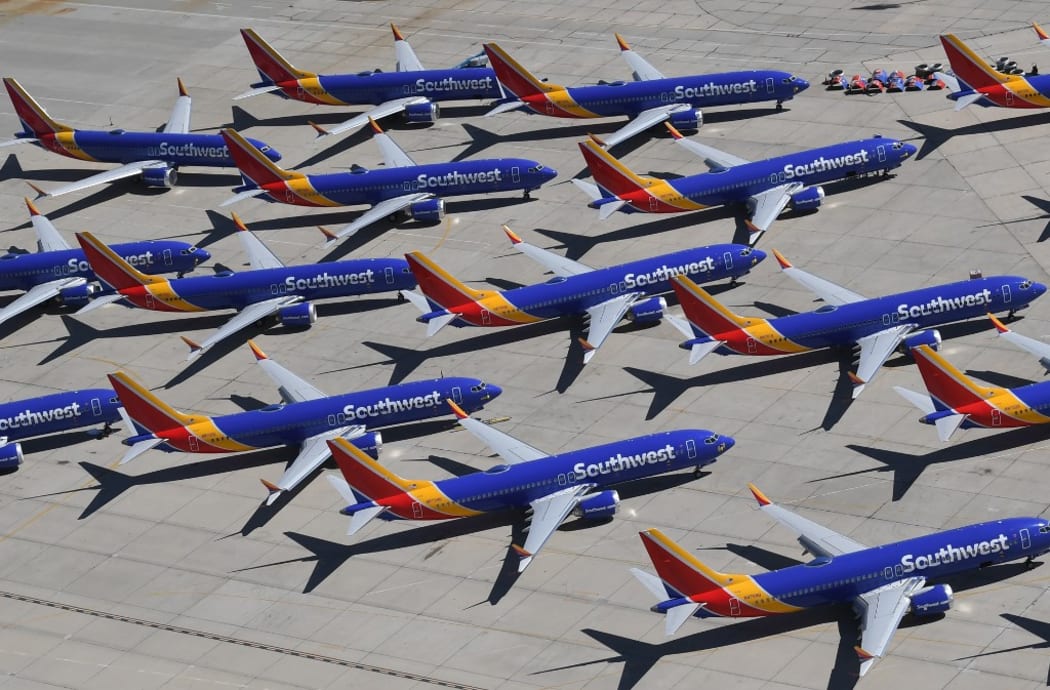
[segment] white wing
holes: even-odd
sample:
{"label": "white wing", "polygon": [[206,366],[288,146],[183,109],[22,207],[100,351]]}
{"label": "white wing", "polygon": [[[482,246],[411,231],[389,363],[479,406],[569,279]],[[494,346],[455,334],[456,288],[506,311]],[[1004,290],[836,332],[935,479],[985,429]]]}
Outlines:
{"label": "white wing", "polygon": [[69,244],[61,235],[47,217],[36,212],[35,206],[30,205],[31,213],[31,222],[36,234],[38,249],[41,252],[60,251],[67,250],[72,248]]}
{"label": "white wing", "polygon": [[275,313],[282,307],[297,303],[302,299],[295,296],[285,296],[251,304],[244,308],[206,339],[199,343],[182,338],[192,348],[186,360],[192,360],[198,357],[211,347],[252,324]]}
{"label": "white wing", "polygon": [[267,505],[271,505],[283,492],[295,488],[302,480],[325,462],[331,455],[327,442],[344,435],[349,441],[364,434],[365,426],[352,426],[333,430],[307,438],[300,447],[299,453],[282,475],[276,484],[264,483],[270,492],[266,500]]}
{"label": "white wing", "polygon": [[769,501],[753,485],[751,489],[758,500],[762,511],[798,535],[798,540],[807,551],[817,556],[831,557],[863,550],[868,547],[847,537]]}
{"label": "white wing", "polygon": [[637,300],[641,293],[626,293],[592,307],[587,310],[590,320],[587,339],[585,346],[584,363],[588,363],[597,350],[609,335],[614,327],[618,324],[632,304]]}
{"label": "white wing", "polygon": [[992,316],[991,318],[997,329],[999,337],[1004,339],[1017,347],[1030,353],[1037,357],[1042,365],[1050,372],[1050,345],[1034,338],[1017,333],[1009,329],[996,317]]}
{"label": "white wing", "polygon": [[708,167],[715,170],[729,168],[750,163],[751,161],[733,155],[715,148],[684,137],[675,137],[675,143],[685,148],[704,160]]}
{"label": "white wing", "polygon": [[611,134],[602,137],[605,147],[609,148],[634,136],[639,133],[667,120],[671,113],[689,109],[688,105],[681,104],[664,105],[641,112],[622,127]]}
{"label": "white wing", "polygon": [[321,399],[328,397],[325,393],[278,363],[270,359],[252,343],[251,345],[258,362],[264,371],[278,387],[283,400],[290,402],[300,402]]}
{"label": "white wing", "polygon": [[388,101],[379,105],[334,127],[324,129],[322,136],[331,136],[340,134],[350,130],[358,129],[368,123],[369,118],[377,120],[403,111],[407,105],[429,102],[427,98],[420,96],[414,96]]}
{"label": "white wing", "polygon": [[898,326],[861,338],[857,342],[860,347],[858,367],[855,377],[855,385],[851,397],[856,398],[885,362],[900,344],[904,337],[914,329],[914,325],[906,324]]}
{"label": "white wing", "polygon": [[381,152],[384,162],[387,167],[415,167],[416,163],[391,137],[375,125],[373,120],[373,126],[375,130],[373,137]]}
{"label": "white wing", "polygon": [[425,68],[408,42],[400,34],[393,24],[391,26],[395,33],[396,38],[394,45],[397,64],[397,72],[423,71]]}
{"label": "white wing", "polygon": [[86,284],[86,279],[79,277],[73,277],[36,285],[0,310],[0,324],[42,303],[59,295],[62,289]]}
{"label": "white wing", "polygon": [[180,77],[178,84],[180,95],[176,101],[168,121],[163,130],[166,133],[177,133],[182,134],[189,133],[190,129],[191,105],[192,100],[188,94]]}
{"label": "white wing", "polygon": [[797,282],[808,289],[829,304],[838,306],[867,300],[866,297],[834,283],[794,267],[778,251],[773,251],[784,273]]}
{"label": "white wing", "polygon": [[854,605],[861,617],[861,643],[862,661],[859,673],[862,676],[868,671],[875,660],[883,655],[901,620],[910,607],[910,597],[925,585],[925,578],[914,577],[892,583],[861,595],[855,600]]}
{"label": "white wing", "polygon": [[457,411],[458,422],[461,426],[493,450],[509,464],[516,464],[548,457],[548,454],[481,421],[467,416],[460,416]]}
{"label": "white wing", "polygon": [[243,248],[249,258],[249,263],[252,270],[284,267],[283,262],[253,233],[247,229],[234,213],[234,221],[239,230],[238,234]]}
{"label": "white wing", "polygon": [[533,511],[532,521],[523,547],[517,550],[521,558],[518,569],[519,574],[525,570],[533,558],[577,504],[582,496],[593,488],[593,483],[568,488],[532,501],[530,505]]}
{"label": "white wing", "polygon": [[332,235],[326,244],[332,244],[343,238],[352,236],[365,227],[386,217],[408,207],[417,202],[432,198],[429,193],[416,193],[385,200],[377,204],[360,216],[354,221]]}
{"label": "white wing", "polygon": [[616,38],[621,48],[621,55],[626,61],[632,70],[635,81],[643,81],[663,79],[664,75],[639,54],[632,50],[620,34],[616,34]]}
{"label": "white wing", "polygon": [[82,190],[134,176],[141,173],[145,168],[168,165],[163,161],[155,160],[144,161],[129,163],[110,170],[93,175],[78,181],[61,186],[46,192],[46,197],[55,197]]}
{"label": "white wing", "polygon": [[564,277],[579,275],[593,271],[593,268],[582,263],[567,258],[523,241],[505,226],[503,226],[516,249],[552,272],[557,276]]}
{"label": "white wing", "polygon": [[794,182],[763,191],[750,197],[752,232],[749,239],[749,244],[754,244],[757,240],[772,224],[791,200],[791,196],[803,188],[802,183]]}

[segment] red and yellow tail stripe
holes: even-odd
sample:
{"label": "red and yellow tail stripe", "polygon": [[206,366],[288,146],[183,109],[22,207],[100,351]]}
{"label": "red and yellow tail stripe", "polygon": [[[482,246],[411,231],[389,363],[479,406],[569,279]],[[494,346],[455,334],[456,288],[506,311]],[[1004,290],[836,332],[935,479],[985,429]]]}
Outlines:
{"label": "red and yellow tail stripe", "polygon": [[241,34],[252,59],[257,68],[268,78],[278,84],[317,76],[313,73],[300,70],[293,66],[251,28],[241,29]]}
{"label": "red and yellow tail stripe", "polygon": [[241,172],[259,187],[264,187],[270,183],[301,179],[307,177],[302,173],[284,170],[272,162],[250,142],[233,129],[224,128],[220,132],[235,164]]}
{"label": "red and yellow tail stripe", "polygon": [[975,89],[1007,82],[1012,77],[999,72],[990,66],[954,34],[949,34],[940,36],[941,42],[953,71],[957,77],[963,80],[966,84]]}
{"label": "red and yellow tail stripe", "polygon": [[686,197],[674,187],[670,181],[638,175],[610,154],[591,138],[578,144],[596,184],[617,197],[627,201],[636,211],[656,213],[670,213],[699,210],[706,207]]}
{"label": "red and yellow tail stripe", "polygon": [[379,505],[387,507],[389,512],[403,519],[434,520],[478,515],[482,512],[467,508],[454,501],[441,491],[435,482],[427,480],[407,480],[384,467],[344,438],[337,438],[327,443],[346,481],[356,493]]}
{"label": "red and yellow tail stripe", "polygon": [[56,122],[47,113],[24,89],[14,78],[8,77],[3,80],[15,111],[25,127],[33,132],[37,137],[62,132],[72,132],[72,127]]}
{"label": "red and yellow tail stripe", "polygon": [[538,79],[497,44],[490,43],[482,45],[500,84],[537,113],[551,116],[571,118],[593,118],[602,116],[583,107],[575,101],[566,87]]}
{"label": "red and yellow tail stripe", "polygon": [[91,232],[83,232],[74,234],[94,272],[101,280],[114,289],[118,290],[151,284],[167,283],[167,280],[161,277],[140,272],[98,239]]}

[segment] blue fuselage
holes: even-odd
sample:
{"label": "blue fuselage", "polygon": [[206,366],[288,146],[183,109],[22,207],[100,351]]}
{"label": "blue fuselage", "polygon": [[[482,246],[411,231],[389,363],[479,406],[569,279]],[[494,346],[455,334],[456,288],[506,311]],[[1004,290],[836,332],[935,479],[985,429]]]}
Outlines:
{"label": "blue fuselage", "polygon": [[[153,160],[162,161],[172,168],[181,166],[236,167],[221,136],[217,134],[135,132],[117,129],[111,131],[87,130],[41,135],[38,143],[41,147],[61,155],[88,161],[116,163],[122,164]],[[282,158],[278,151],[262,141],[249,138],[250,142],[275,163]],[[24,133],[20,136],[38,136],[31,133]]]}
{"label": "blue fuselage", "polygon": [[[340,105],[371,104],[376,105],[397,99],[418,96],[434,101],[485,99],[501,98],[502,93],[494,73],[490,68],[463,68],[400,72],[364,72],[355,74],[322,75],[306,80],[292,80],[280,83],[281,89],[278,93],[292,99],[321,104]],[[315,82],[320,86],[320,90],[316,90]],[[262,83],[273,83],[268,79]]]}
{"label": "blue fuselage", "polygon": [[120,419],[118,411],[120,404],[114,390],[101,388],[58,393],[34,398],[0,404],[0,437],[6,436],[10,441],[70,430],[88,426],[115,422]]}

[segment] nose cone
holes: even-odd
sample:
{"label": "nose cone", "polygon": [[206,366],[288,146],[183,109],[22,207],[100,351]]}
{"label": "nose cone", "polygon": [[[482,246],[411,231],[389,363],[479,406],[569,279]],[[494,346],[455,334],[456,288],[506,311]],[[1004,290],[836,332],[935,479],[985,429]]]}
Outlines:
{"label": "nose cone", "polygon": [[270,147],[268,151],[265,152],[265,154],[271,161],[276,163],[282,159],[282,156],[278,150],[272,147]]}
{"label": "nose cone", "polygon": [[195,252],[195,262],[197,266],[207,261],[211,258],[211,254],[205,249],[197,248]]}
{"label": "nose cone", "polygon": [[902,159],[906,159],[911,157],[915,155],[918,151],[917,147],[913,145],[908,143],[904,143],[902,147]]}
{"label": "nose cone", "polygon": [[1047,289],[1047,285],[1042,283],[1037,282],[1033,282],[1031,289],[1036,297],[1043,295]]}
{"label": "nose cone", "polygon": [[794,89],[795,93],[799,93],[809,88],[810,84],[808,80],[799,77],[795,77],[794,85]]}
{"label": "nose cone", "polygon": [[494,384],[488,383],[487,382],[485,390],[485,400],[490,400],[494,399],[502,394],[502,388]]}
{"label": "nose cone", "polygon": [[548,182],[556,177],[558,173],[556,170],[550,167],[544,166],[540,172],[542,180],[541,184]]}
{"label": "nose cone", "polygon": [[751,265],[753,266],[761,262],[767,258],[767,254],[761,250],[757,249],[753,249],[751,255]]}
{"label": "nose cone", "polygon": [[718,448],[720,453],[724,453],[731,449],[735,445],[735,441],[732,437],[726,436],[720,436]]}

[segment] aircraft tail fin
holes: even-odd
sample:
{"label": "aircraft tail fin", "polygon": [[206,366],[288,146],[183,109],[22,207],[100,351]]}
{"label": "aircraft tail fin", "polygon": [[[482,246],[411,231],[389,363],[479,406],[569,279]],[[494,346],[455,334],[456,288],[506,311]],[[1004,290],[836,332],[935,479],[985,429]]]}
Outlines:
{"label": "aircraft tail fin", "polygon": [[643,177],[636,174],[603,148],[600,141],[592,135],[589,139],[579,143],[580,149],[593,178],[603,192],[612,196],[621,197],[647,185],[647,180]]}
{"label": "aircraft tail fin", "polygon": [[292,81],[299,79],[317,77],[315,73],[303,71],[295,68],[276,50],[260,37],[252,28],[241,29],[241,34],[253,61],[261,76],[265,80],[277,83]]}
{"label": "aircraft tail fin", "polygon": [[120,290],[137,286],[166,282],[164,278],[142,273],[128,263],[114,251],[95,237],[91,232],[75,233],[75,235],[93,271],[100,280],[114,290]]}
{"label": "aircraft tail fin", "polygon": [[283,169],[272,161],[250,142],[234,130],[226,128],[220,131],[235,164],[244,179],[257,187],[263,187],[267,184],[305,178],[304,174]]}
{"label": "aircraft tail fin", "polygon": [[420,252],[416,251],[405,255],[411,270],[417,281],[420,291],[432,302],[446,309],[453,308],[467,302],[477,301],[485,298],[491,292],[474,289],[461,282],[444,269]]}
{"label": "aircraft tail fin", "polygon": [[72,131],[72,127],[58,122],[51,118],[47,113],[14,78],[8,77],[3,80],[13,106],[23,126],[25,132],[39,138],[44,135]]}
{"label": "aircraft tail fin", "polygon": [[529,96],[565,90],[563,86],[542,81],[535,76],[495,43],[487,43],[482,46],[501,86],[519,99],[524,100]]}
{"label": "aircraft tail fin", "polygon": [[168,405],[123,371],[119,371],[107,376],[129,418],[140,431],[155,434],[162,431],[180,427],[186,427],[204,421],[208,417],[183,413]]}
{"label": "aircraft tail fin", "polygon": [[402,478],[382,465],[345,438],[339,437],[328,441],[328,445],[345,481],[359,499],[370,501],[409,492],[415,487],[423,485],[426,481],[413,481]]}
{"label": "aircraft tail fin", "polygon": [[945,409],[957,409],[971,403],[990,398],[1000,393],[1002,389],[979,385],[926,344],[911,349],[911,353],[917,364],[925,384],[935,404],[939,403]]}
{"label": "aircraft tail fin", "polygon": [[659,577],[668,589],[669,596],[690,597],[717,588],[725,587],[735,581],[746,579],[747,575],[721,573],[704,564],[691,554],[658,530],[654,528],[640,532],[640,536]]}
{"label": "aircraft tail fin", "polygon": [[973,89],[1009,82],[1019,78],[998,71],[992,67],[954,34],[947,34],[939,37],[955,76]]}
{"label": "aircraft tail fin", "polygon": [[711,337],[715,337],[717,334],[740,330],[764,320],[760,318],[747,318],[737,315],[717,300],[701,287],[684,275],[672,277],[672,286],[688,320],[696,329]]}

